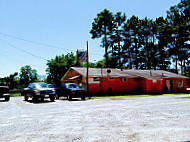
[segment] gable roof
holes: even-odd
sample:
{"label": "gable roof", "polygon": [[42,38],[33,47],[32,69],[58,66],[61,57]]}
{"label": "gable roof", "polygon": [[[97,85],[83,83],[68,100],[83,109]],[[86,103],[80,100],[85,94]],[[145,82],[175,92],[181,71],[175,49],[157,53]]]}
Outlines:
{"label": "gable roof", "polygon": [[[154,79],[171,78],[188,78],[188,77],[173,73],[161,70],[130,70],[124,69],[121,71],[120,69],[116,69],[104,68],[103,69],[99,68],[89,68],[89,77],[107,77],[109,74],[109,77],[126,77],[131,78],[142,77],[148,79]],[[85,76],[86,78],[86,73],[87,69],[82,67],[71,67],[71,70],[75,70],[76,71],[83,76]],[[108,75],[107,70],[111,70],[111,74],[110,72]]]}

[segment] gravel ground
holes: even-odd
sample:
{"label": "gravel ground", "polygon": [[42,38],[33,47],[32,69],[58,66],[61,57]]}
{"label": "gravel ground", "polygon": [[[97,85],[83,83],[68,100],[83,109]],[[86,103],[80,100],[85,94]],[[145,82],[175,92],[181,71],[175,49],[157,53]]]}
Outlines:
{"label": "gravel ground", "polygon": [[187,95],[181,95],[179,96],[175,95],[173,96],[159,96],[149,97],[127,98],[103,99],[89,100],[83,101],[79,100],[69,101],[63,99],[52,102],[46,100],[42,103],[23,102],[23,97],[12,98],[9,102],[0,101],[0,142],[55,142],[128,142],[148,142],[146,141],[153,142],[153,141],[160,142],[169,142],[167,141],[177,142],[190,141],[190,100],[181,98]]}

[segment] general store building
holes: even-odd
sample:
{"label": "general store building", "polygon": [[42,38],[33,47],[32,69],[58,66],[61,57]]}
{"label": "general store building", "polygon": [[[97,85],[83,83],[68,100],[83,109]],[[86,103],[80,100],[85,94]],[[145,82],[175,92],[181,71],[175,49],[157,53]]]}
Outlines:
{"label": "general store building", "polygon": [[[173,93],[186,92],[187,86],[187,80],[186,82],[187,77],[173,73],[161,70],[130,70],[122,69],[124,70],[117,69],[103,68],[105,69],[97,68],[89,68],[89,93],[94,95],[97,94],[103,93],[109,95],[117,93],[125,93],[134,94],[138,93],[143,94],[141,93],[148,94],[152,94]],[[86,68],[78,67],[71,67],[61,79],[61,83],[71,82],[76,83],[84,87],[85,87],[86,83],[86,73],[87,69]]]}

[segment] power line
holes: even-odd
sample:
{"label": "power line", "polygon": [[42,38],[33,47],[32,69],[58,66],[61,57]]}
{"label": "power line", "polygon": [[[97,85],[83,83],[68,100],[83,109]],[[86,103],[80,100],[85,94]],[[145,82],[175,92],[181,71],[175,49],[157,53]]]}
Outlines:
{"label": "power line", "polygon": [[[66,50],[74,52],[77,52],[75,50],[67,49],[68,48],[59,47],[47,44],[43,43],[30,40],[18,37],[6,34],[0,32],[1,35],[16,39],[23,40],[21,41],[29,42],[35,44],[41,45],[53,48],[61,50]],[[95,53],[88,53],[94,55],[102,56],[102,55]]]}
{"label": "power line", "polygon": [[[15,61],[21,63],[21,64],[28,64],[29,63],[24,62],[17,59],[16,58],[13,58],[7,55],[3,55],[2,52],[0,54],[1,54],[1,56],[3,56],[6,57],[7,59],[10,59],[10,60],[15,62]],[[37,67],[44,68],[41,66],[32,63],[32,65]],[[5,53],[4,51],[3,53]],[[7,57],[8,57],[8,58]]]}
{"label": "power line", "polygon": [[43,43],[30,40],[25,39],[18,37],[6,34],[2,33],[0,33],[0,34],[11,38],[18,39],[23,41],[28,42],[35,44],[46,46],[58,49],[60,49],[58,50],[62,49],[70,51],[74,51],[66,48],[58,47],[51,45],[50,45]]}
{"label": "power line", "polygon": [[8,43],[5,41],[0,40],[1,41],[9,46],[21,51],[22,52],[34,57],[47,61],[48,60],[40,56],[36,55],[33,54],[29,52],[19,48],[19,47],[16,46]]}

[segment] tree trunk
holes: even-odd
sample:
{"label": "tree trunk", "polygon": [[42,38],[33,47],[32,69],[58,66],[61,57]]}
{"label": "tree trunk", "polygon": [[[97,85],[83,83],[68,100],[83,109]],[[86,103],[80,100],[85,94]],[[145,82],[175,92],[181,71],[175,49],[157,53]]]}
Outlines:
{"label": "tree trunk", "polygon": [[178,72],[178,67],[177,63],[178,65],[177,58],[177,54],[176,57],[176,70],[175,68],[176,72],[177,74]]}
{"label": "tree trunk", "polygon": [[184,60],[184,70],[185,76],[187,76],[185,63],[185,58]]}
{"label": "tree trunk", "polygon": [[137,60],[138,52],[137,47],[138,49],[137,44],[137,40],[135,43],[135,55],[136,53],[135,58],[136,69],[138,69],[138,64]]}
{"label": "tree trunk", "polygon": [[106,30],[107,26],[105,25],[104,26],[105,39],[105,53],[106,65],[106,69],[108,66],[108,49],[107,36],[107,31]]}

